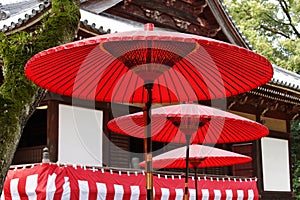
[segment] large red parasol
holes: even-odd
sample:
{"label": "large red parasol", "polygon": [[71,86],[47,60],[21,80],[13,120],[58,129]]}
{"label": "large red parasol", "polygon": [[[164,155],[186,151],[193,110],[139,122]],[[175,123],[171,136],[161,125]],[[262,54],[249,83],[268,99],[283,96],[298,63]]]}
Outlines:
{"label": "large red parasol", "polygon": [[[215,40],[194,35],[163,31],[154,31],[153,24],[146,24],[144,31],[127,32],[103,35],[55,47],[41,52],[31,58],[26,65],[25,73],[28,78],[41,87],[58,94],[84,99],[107,102],[126,103],[145,103],[146,125],[151,123],[150,115],[152,102],[161,103],[186,102],[219,98],[225,97],[245,92],[264,84],[273,77],[273,69],[271,63],[263,57],[249,50]],[[151,134],[150,125],[147,131],[148,154],[152,151],[151,146]],[[151,158],[149,157],[149,168],[151,172]]]}
{"label": "large red parasol", "polygon": [[[239,116],[234,114],[210,107],[192,104],[181,104],[179,105],[168,106],[152,109],[151,122],[152,137],[150,138],[154,141],[167,142],[186,142],[186,158],[189,158],[189,143],[195,143],[206,144],[242,142],[259,139],[269,134],[268,128],[258,123]],[[112,120],[108,123],[108,127],[111,131],[140,138],[144,138],[144,134],[145,125],[142,111],[134,114],[119,117]],[[186,174],[185,197],[186,199],[188,195],[188,162],[186,162]]]}
{"label": "large red parasol", "polygon": [[[153,156],[152,162],[153,168],[159,168],[157,169],[166,168],[184,168],[188,165],[189,168],[194,168],[195,174],[195,179],[196,199],[198,199],[197,173],[197,169],[200,168],[210,167],[225,166],[240,164],[252,161],[252,158],[247,156],[215,148],[207,146],[199,145],[189,145],[190,152],[189,157],[186,157],[185,153],[187,149],[184,147],[178,148],[154,157]],[[145,161],[141,163],[140,162],[140,166],[145,167]]]}
{"label": "large red parasol", "polygon": [[31,58],[26,65],[25,73],[28,78],[41,87],[58,94],[92,100],[108,102],[133,103],[145,103],[149,101],[144,85],[148,83],[153,83],[152,96],[152,102],[161,103],[186,102],[219,98],[234,95],[248,91],[266,83],[272,78],[273,70],[271,63],[262,56],[244,48],[200,36],[175,32],[154,31],[152,26],[144,31],[135,31],[103,35],[55,47],[41,52]]}

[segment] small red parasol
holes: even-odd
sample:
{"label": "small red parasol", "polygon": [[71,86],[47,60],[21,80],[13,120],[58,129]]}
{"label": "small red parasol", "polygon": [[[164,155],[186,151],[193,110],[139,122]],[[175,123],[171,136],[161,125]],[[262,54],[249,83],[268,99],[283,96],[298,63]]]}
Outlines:
{"label": "small red parasol", "polygon": [[[186,158],[189,158],[189,143],[202,144],[229,143],[238,142],[243,142],[258,139],[269,134],[268,128],[258,123],[231,113],[210,107],[192,104],[182,104],[178,105],[168,106],[152,109],[151,122],[151,140],[163,142],[186,142]],[[111,131],[140,138],[144,138],[144,132],[145,126],[143,112],[139,112],[134,114],[119,117],[112,120],[108,123],[108,127]],[[186,199],[188,195],[188,166],[186,166],[186,174],[185,197]]]}
{"label": "small red parasol", "polygon": [[[240,164],[252,161],[252,158],[247,156],[215,148],[207,146],[199,145],[189,145],[190,153],[189,157],[186,157],[185,153],[187,149],[184,147],[178,148],[165,153],[159,155],[152,158],[152,162],[153,168],[184,168],[188,165],[189,168],[194,168],[195,173],[194,177],[195,179],[196,199],[198,199],[197,173],[197,169],[200,168],[210,167],[225,166]],[[145,161],[141,163],[140,162],[140,166],[145,167]]]}

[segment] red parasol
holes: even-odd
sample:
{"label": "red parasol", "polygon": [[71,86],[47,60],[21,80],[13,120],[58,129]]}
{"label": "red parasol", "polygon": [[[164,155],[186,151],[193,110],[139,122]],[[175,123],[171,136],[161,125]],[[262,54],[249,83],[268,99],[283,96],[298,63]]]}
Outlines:
{"label": "red parasol", "polygon": [[[267,136],[269,132],[268,128],[261,124],[237,115],[207,106],[192,104],[181,104],[177,105],[167,106],[152,109],[151,121],[152,137],[151,137],[153,141],[166,142],[172,142],[202,144],[229,143],[238,142],[242,142],[259,139],[262,137]],[[114,132],[139,138],[144,138],[144,132],[145,126],[142,112],[132,114],[115,118],[108,123],[108,128]],[[190,141],[186,141],[186,135],[190,135],[191,139]],[[186,123],[191,123],[188,127]]]}
{"label": "red parasol", "polygon": [[[240,164],[252,161],[251,157],[220,149],[208,146],[200,145],[192,144],[194,145],[189,145],[190,153],[188,160],[189,160],[188,168],[204,168],[209,167],[228,166],[236,164]],[[161,169],[162,168],[185,168],[187,159],[185,154],[186,150],[186,146],[184,146],[156,156],[152,160],[153,168]],[[145,161],[140,163],[140,166],[145,167]]]}
{"label": "red parasol", "polygon": [[[103,35],[55,47],[41,52],[31,58],[25,66],[25,73],[28,78],[41,87],[58,94],[84,99],[107,102],[126,103],[146,103],[145,115],[147,116],[146,124],[150,124],[151,107],[152,102],[161,103],[170,103],[182,101],[191,102],[189,101],[205,100],[225,97],[245,92],[264,84],[273,77],[273,69],[271,63],[263,57],[249,50],[215,40],[194,35],[163,31],[154,31],[153,24],[146,24],[145,31],[135,31]],[[148,154],[152,151],[151,146],[151,134],[150,125],[147,131]],[[151,171],[151,157],[149,157],[149,168]]]}
{"label": "red parasol", "polygon": [[[152,139],[154,141],[167,142],[186,142],[186,158],[189,158],[189,144],[192,143],[211,144],[220,143],[243,142],[258,139],[265,136],[269,133],[268,129],[264,126],[258,123],[236,115],[220,110],[205,106],[190,104],[182,104],[178,105],[168,106],[152,109],[151,121]],[[142,111],[134,114],[119,117],[112,120],[108,123],[108,127],[111,131],[140,138],[143,138],[145,126]],[[187,198],[188,192],[188,162],[186,162],[186,173],[185,198]]]}
{"label": "red parasol", "polygon": [[[186,157],[185,152],[187,151],[186,147],[181,147],[159,155],[152,158],[152,162],[153,168],[184,168],[188,165],[189,168],[194,168],[195,173],[194,177],[195,179],[196,199],[198,199],[197,173],[197,169],[200,168],[210,167],[225,166],[240,164],[252,161],[252,158],[247,156],[215,148],[207,146],[199,145],[189,145],[190,153],[189,157]],[[145,167],[145,161],[141,163],[140,162],[140,166]]]}
{"label": "red parasol", "polygon": [[103,35],[55,47],[41,52],[31,58],[25,66],[25,75],[36,84],[50,91],[63,95],[104,102],[135,103],[148,103],[147,91],[143,88],[145,84],[149,83],[153,84],[152,95],[152,103],[163,103],[186,102],[227,97],[248,91],[266,83],[272,78],[273,70],[271,63],[263,57],[247,49],[219,41],[195,35],[163,31],[155,31],[151,25],[147,30],[127,32]]}

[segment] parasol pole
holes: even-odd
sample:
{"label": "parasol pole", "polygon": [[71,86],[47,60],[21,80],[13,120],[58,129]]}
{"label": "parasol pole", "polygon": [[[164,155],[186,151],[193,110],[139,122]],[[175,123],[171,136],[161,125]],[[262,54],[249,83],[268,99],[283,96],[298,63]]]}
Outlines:
{"label": "parasol pole", "polygon": [[198,200],[198,175],[197,177],[198,168],[200,165],[205,159],[206,158],[201,158],[199,161],[198,159],[192,160],[191,159],[190,164],[193,165],[194,171],[195,189],[196,191],[196,200]]}
{"label": "parasol pole", "polygon": [[147,196],[147,200],[152,200],[153,198],[153,186],[152,159],[152,141],[151,137],[152,133],[151,128],[151,113],[152,99],[152,95],[153,83],[148,83],[144,85],[144,86],[147,91],[148,95],[148,100],[146,104],[146,110],[144,111],[146,116],[146,125],[147,123],[146,134],[145,151],[146,159],[145,157],[146,163],[146,184]]}
{"label": "parasol pole", "polygon": [[189,170],[189,147],[191,135],[192,134],[186,133],[186,161],[185,176],[185,189],[184,200],[188,200],[188,186]]}
{"label": "parasol pole", "polygon": [[197,183],[198,179],[197,174],[197,169],[199,169],[195,166],[194,165],[194,170],[195,184],[196,196],[196,200],[198,200],[198,184]]}

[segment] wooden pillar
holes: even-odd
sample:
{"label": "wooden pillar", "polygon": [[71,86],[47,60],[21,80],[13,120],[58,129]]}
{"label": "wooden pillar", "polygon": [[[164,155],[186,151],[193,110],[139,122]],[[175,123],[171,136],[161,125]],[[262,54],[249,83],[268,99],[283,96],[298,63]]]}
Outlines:
{"label": "wooden pillar", "polygon": [[110,140],[109,142],[110,136],[110,132],[107,126],[108,123],[111,118],[111,110],[110,105],[108,102],[107,105],[103,110],[103,140],[102,150],[103,162],[103,166],[110,166],[110,149]]}
{"label": "wooden pillar", "polygon": [[[255,174],[258,180],[257,185],[259,194],[261,195],[263,192],[263,179],[262,162],[262,154],[261,143],[261,139],[253,141],[253,161],[252,160],[254,173]],[[256,117],[256,122],[260,123],[262,122],[261,117],[261,113],[262,113],[261,109],[257,108]]]}
{"label": "wooden pillar", "polygon": [[293,167],[292,169],[293,163],[293,159],[292,154],[293,154],[292,150],[293,134],[291,132],[291,122],[293,122],[289,119],[286,119],[286,130],[288,137],[288,145],[289,157],[290,179],[290,188],[292,192],[293,190]]}
{"label": "wooden pillar", "polygon": [[58,127],[59,121],[58,117],[59,115],[58,104],[59,106],[58,101],[54,100],[50,100],[48,101],[47,118],[47,146],[49,149],[49,158],[51,162],[57,162],[58,158]]}

